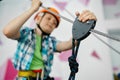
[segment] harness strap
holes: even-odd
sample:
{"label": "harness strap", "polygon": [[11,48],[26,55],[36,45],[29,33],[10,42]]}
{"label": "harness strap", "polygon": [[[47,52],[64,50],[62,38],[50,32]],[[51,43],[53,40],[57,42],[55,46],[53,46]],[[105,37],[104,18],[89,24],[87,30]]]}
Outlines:
{"label": "harness strap", "polygon": [[34,72],[30,70],[31,71],[19,71],[18,74],[19,77],[29,77],[29,76],[33,77],[37,77],[37,73],[38,73],[39,73],[39,77],[41,74],[41,72],[39,72],[35,73],[37,72]]}

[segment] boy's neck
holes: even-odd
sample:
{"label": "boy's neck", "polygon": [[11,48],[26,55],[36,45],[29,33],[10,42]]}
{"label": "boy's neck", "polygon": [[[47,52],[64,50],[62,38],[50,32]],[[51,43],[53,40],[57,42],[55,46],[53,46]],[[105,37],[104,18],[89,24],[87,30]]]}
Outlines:
{"label": "boy's neck", "polygon": [[42,35],[42,31],[38,29],[40,28],[36,27],[35,29],[35,33],[40,36]]}

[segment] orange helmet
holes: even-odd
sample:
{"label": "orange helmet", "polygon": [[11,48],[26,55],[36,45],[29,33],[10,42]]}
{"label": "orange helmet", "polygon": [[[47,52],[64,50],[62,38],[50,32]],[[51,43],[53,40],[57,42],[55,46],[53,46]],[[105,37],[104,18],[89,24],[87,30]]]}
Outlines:
{"label": "orange helmet", "polygon": [[[57,27],[59,24],[60,23],[60,17],[58,15],[59,15],[59,12],[55,8],[49,7],[47,8],[48,10],[45,9],[40,10],[35,16],[34,19],[36,19],[40,13],[49,13],[52,14],[56,19],[57,20]],[[50,10],[49,12],[48,10]],[[52,13],[52,12],[54,12]],[[54,14],[54,13],[56,13]],[[51,11],[51,12],[50,12]],[[55,15],[56,14],[56,15]]]}

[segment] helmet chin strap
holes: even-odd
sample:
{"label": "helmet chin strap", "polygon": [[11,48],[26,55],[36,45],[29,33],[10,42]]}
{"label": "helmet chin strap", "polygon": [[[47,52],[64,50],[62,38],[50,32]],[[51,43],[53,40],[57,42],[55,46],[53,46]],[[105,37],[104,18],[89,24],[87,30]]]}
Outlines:
{"label": "helmet chin strap", "polygon": [[49,36],[51,34],[44,32],[46,31],[43,31],[39,24],[36,24],[40,31],[42,31],[42,35],[48,35]]}

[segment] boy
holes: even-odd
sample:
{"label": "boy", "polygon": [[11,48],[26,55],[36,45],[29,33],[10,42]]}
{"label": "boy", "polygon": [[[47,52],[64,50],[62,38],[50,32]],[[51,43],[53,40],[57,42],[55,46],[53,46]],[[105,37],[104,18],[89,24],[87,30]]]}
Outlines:
{"label": "boy", "polygon": [[[18,70],[18,80],[39,80],[43,79],[44,80],[54,80],[54,79],[49,77],[50,71],[51,73],[51,69],[53,58],[53,53],[57,51],[59,52],[67,50],[72,48],[72,39],[62,42],[58,41],[53,37],[50,36],[51,32],[56,28],[58,27],[60,21],[60,17],[51,13],[44,9],[39,12],[36,15],[34,19],[36,23],[36,25],[35,29],[31,29],[27,27],[26,27],[23,29],[21,29],[22,25],[38,10],[42,3],[38,0],[32,0],[32,3],[31,8],[26,11],[19,16],[14,19],[8,23],[5,27],[3,31],[4,35],[7,37],[18,41],[18,44],[13,61],[14,67]],[[85,11],[83,11],[80,15],[77,11],[76,15],[80,21],[84,22],[88,20],[92,19],[96,20],[96,16],[91,12],[87,10]],[[56,9],[49,7],[48,9],[57,14],[59,14],[59,13]],[[39,15],[42,13],[43,13],[43,15]]]}

